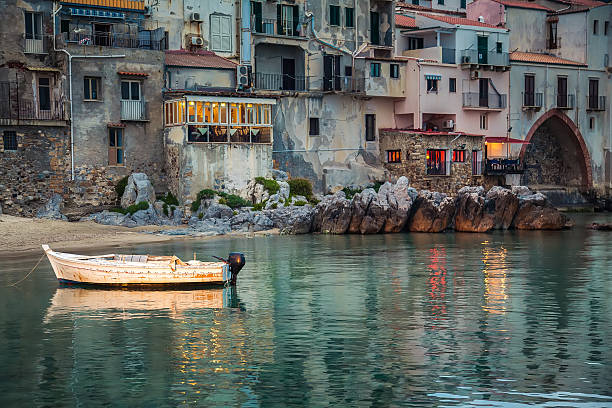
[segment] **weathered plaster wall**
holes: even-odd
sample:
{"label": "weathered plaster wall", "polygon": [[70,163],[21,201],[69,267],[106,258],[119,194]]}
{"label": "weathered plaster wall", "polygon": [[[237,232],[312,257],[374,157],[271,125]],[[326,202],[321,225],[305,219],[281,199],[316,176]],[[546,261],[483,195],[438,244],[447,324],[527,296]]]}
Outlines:
{"label": "weathered plaster wall", "polygon": [[203,69],[183,67],[167,67],[167,81],[168,88],[177,89],[195,89],[199,87],[220,88],[227,88],[232,90],[236,88],[236,71],[228,69]]}
{"label": "weathered plaster wall", "polygon": [[587,13],[571,13],[559,15],[559,21],[557,27],[557,34],[560,39],[560,47],[554,51],[556,56],[567,59],[583,63],[587,63],[587,39],[590,34],[588,30],[593,27],[587,27]]}
{"label": "weathered plaster wall", "polygon": [[547,17],[547,12],[543,10],[513,8],[507,8],[506,14],[507,22],[507,26],[511,28],[510,33],[510,49],[529,52],[545,52],[547,49],[547,25],[546,21]]}
{"label": "weathered plaster wall", "polygon": [[506,22],[506,9],[503,5],[492,0],[476,0],[478,1],[473,1],[468,4],[466,10],[466,15],[468,19],[475,20],[482,16],[487,24],[496,25],[501,24]]}
{"label": "weathered plaster wall", "polygon": [[[460,188],[466,185],[481,185],[484,181],[482,176],[472,176],[472,150],[483,150],[483,140],[479,137],[462,136],[456,139],[454,135],[436,136],[413,132],[394,130],[380,130],[380,159],[393,178],[405,176],[409,179],[412,186],[418,189],[424,189],[441,192],[455,196]],[[427,175],[426,156],[428,149],[455,149],[462,145],[466,147],[466,162],[455,163],[451,161],[450,175]],[[401,150],[401,163],[387,163],[387,150]]]}

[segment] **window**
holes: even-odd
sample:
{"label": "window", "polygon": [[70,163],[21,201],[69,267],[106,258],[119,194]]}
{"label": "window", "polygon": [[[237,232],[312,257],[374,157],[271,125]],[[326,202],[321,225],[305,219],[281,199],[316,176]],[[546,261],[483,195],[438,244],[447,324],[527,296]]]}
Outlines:
{"label": "window", "polygon": [[10,150],[8,151],[13,150],[11,151],[17,150],[18,145],[17,142],[17,135],[15,131],[4,131],[3,134],[4,149],[5,151]]}
{"label": "window", "polygon": [[[277,4],[277,33],[280,35],[295,36],[299,36],[298,28],[299,12],[299,8],[296,4],[295,6],[291,5]],[[272,27],[266,31],[271,31]],[[267,25],[273,25],[266,22]]]}
{"label": "window", "polygon": [[42,15],[39,13],[25,12],[25,38],[28,39],[42,40]]}
{"label": "window", "polygon": [[50,78],[46,77],[40,77],[38,80],[38,94],[39,110],[45,110],[47,111],[51,110],[51,103],[50,82]]}
{"label": "window", "polygon": [[594,117],[590,117],[589,120],[589,129],[594,129],[594,125],[595,119]]}
{"label": "window", "polygon": [[447,175],[447,150],[442,150],[437,149],[435,150],[427,150],[426,159],[426,166],[428,175]]}
{"label": "window", "polygon": [[548,41],[547,48],[551,49],[555,49],[558,48],[557,43],[557,25],[558,23],[553,21],[548,23]]}
{"label": "window", "polygon": [[396,79],[400,77],[399,70],[399,64],[390,64],[390,77],[392,78],[396,78]]}
{"label": "window", "polygon": [[482,114],[481,116],[480,114],[480,129],[485,130],[487,129],[487,116],[486,114]]}
{"label": "window", "polygon": [[524,75],[524,97],[523,106],[535,106],[535,75]]}
{"label": "window", "polygon": [[466,7],[466,0],[461,0],[460,3],[460,8],[461,8],[465,9]]}
{"label": "window", "polygon": [[408,37],[408,50],[421,49],[425,48],[424,47],[424,40],[423,38],[415,37]]}
{"label": "window", "polygon": [[109,142],[108,157],[109,165],[124,165],[124,152],[123,128],[108,128],[109,134]]}
{"label": "window", "polygon": [[348,28],[353,28],[354,26],[354,8],[345,7],[345,26]]}
{"label": "window", "polygon": [[474,150],[473,152],[472,150],[472,175],[481,175],[482,173],[482,151],[478,150]]}
{"label": "window", "polygon": [[376,132],[376,115],[372,114],[367,114],[365,115],[366,137],[366,141],[373,141],[375,140]]}
{"label": "window", "polygon": [[502,42],[496,42],[496,52],[498,53],[502,53]]}
{"label": "window", "polygon": [[317,136],[320,134],[319,125],[319,118],[313,117],[311,117],[309,121],[309,135],[312,136]]}
{"label": "window", "polygon": [[[185,121],[185,101],[182,100],[178,101],[171,101],[165,102],[164,106],[165,116],[165,126],[171,126],[183,124]],[[190,105],[192,115],[191,119],[195,122],[195,114],[193,109],[193,105]],[[191,104],[195,104],[192,101]]]}
{"label": "window", "polygon": [[598,79],[589,79],[589,85],[588,104],[588,108],[591,109],[597,109],[598,107],[598,98],[599,100],[598,91]]}
{"label": "window", "polygon": [[438,4],[440,5],[444,5],[444,0],[438,0]]}
{"label": "window", "polygon": [[427,92],[430,93],[437,93],[438,91],[438,79],[436,79],[428,78],[427,80],[426,78],[427,84]]}
{"label": "window", "polygon": [[340,6],[334,5],[330,5],[330,25],[339,26],[340,24]]}
{"label": "window", "polygon": [[346,77],[352,77],[352,66],[345,66],[345,68],[344,72]]}
{"label": "window", "polygon": [[604,35],[606,36],[608,35],[609,25],[609,21],[605,21],[604,24]]}
{"label": "window", "polygon": [[140,81],[121,81],[121,100],[131,100],[140,101]]}
{"label": "window", "polygon": [[381,64],[372,62],[370,65],[370,76],[373,77],[380,77],[381,71]]}
{"label": "window", "polygon": [[465,162],[466,160],[466,151],[464,150],[453,150],[453,162]]}
{"label": "window", "polygon": [[390,163],[401,163],[401,150],[388,150],[387,153],[387,162]]}
{"label": "window", "polygon": [[70,20],[61,20],[60,25],[60,32],[63,33],[69,33],[70,31]]}
{"label": "window", "polygon": [[210,47],[212,51],[228,52],[232,52],[231,29],[231,16],[214,14],[210,16]]}
{"label": "window", "polygon": [[94,23],[93,26],[94,41],[94,45],[101,46],[110,46],[112,38],[111,35],[112,28],[111,24],[106,24]]}
{"label": "window", "polygon": [[567,77],[562,76],[558,76],[557,82],[557,107],[568,107],[567,81]]}
{"label": "window", "polygon": [[94,77],[84,77],[84,95],[83,100],[98,100],[99,88],[100,78]]}
{"label": "window", "polygon": [[456,78],[449,78],[449,92],[452,93],[456,93]]}
{"label": "window", "polygon": [[594,20],[593,23],[593,35],[598,35],[598,20]]}

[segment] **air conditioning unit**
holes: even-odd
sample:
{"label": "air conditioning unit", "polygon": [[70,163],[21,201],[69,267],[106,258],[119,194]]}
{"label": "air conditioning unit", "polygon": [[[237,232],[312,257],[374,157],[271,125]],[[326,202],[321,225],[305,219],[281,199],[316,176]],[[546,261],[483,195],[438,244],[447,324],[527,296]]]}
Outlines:
{"label": "air conditioning unit", "polygon": [[250,83],[249,66],[245,65],[238,65],[237,69],[236,84],[237,88],[241,90],[246,89],[250,87]]}
{"label": "air conditioning unit", "polygon": [[479,71],[471,71],[471,78],[472,80],[476,80],[480,78],[480,76],[481,76]]}
{"label": "air conditioning unit", "polygon": [[469,64],[470,62],[470,56],[462,56],[461,62],[464,64]]}
{"label": "air conditioning unit", "polygon": [[152,12],[151,7],[149,6],[145,6],[144,9],[144,16],[151,16]]}
{"label": "air conditioning unit", "polygon": [[454,120],[450,119],[452,120],[445,120],[443,126],[446,129],[454,129],[455,124]]}
{"label": "air conditioning unit", "polygon": [[200,13],[196,12],[195,12],[191,14],[191,21],[194,22],[199,22],[203,21],[201,19]]}
{"label": "air conditioning unit", "polygon": [[203,38],[199,36],[192,36],[191,39],[191,45],[194,46],[203,46],[204,44]]}

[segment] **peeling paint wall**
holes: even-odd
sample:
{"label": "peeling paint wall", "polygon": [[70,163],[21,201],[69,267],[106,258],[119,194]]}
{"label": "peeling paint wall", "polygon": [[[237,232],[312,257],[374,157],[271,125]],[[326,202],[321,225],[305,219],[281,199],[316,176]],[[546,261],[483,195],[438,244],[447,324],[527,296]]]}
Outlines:
{"label": "peeling paint wall", "polygon": [[166,67],[166,87],[173,89],[196,89],[204,87],[213,88],[225,88],[233,90],[236,88],[236,71],[233,69],[208,69],[181,67]]}

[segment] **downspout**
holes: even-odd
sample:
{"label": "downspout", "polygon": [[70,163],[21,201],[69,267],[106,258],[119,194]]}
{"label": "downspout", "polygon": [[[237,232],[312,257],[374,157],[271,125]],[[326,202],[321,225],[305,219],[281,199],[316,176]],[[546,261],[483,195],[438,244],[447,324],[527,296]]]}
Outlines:
{"label": "downspout", "polygon": [[73,97],[72,74],[72,58],[122,58],[126,55],[73,55],[64,49],[58,49],[56,45],[56,17],[58,12],[63,8],[61,4],[58,9],[53,12],[53,44],[55,52],[64,52],[68,57],[68,67],[69,73],[68,77],[69,87],[70,109],[70,133],[71,167],[71,181],[75,181],[74,149],[74,131],[73,108]]}

